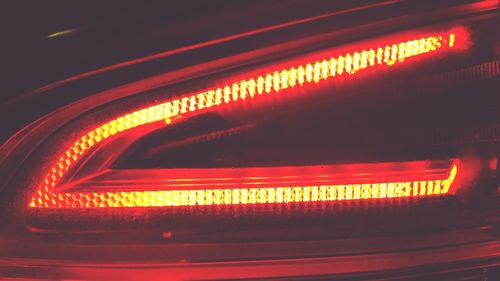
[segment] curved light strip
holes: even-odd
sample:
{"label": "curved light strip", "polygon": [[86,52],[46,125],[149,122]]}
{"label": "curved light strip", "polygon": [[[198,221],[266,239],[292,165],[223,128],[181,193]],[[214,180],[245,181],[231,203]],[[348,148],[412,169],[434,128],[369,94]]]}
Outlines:
{"label": "curved light strip", "polygon": [[[119,117],[99,126],[83,135],[70,146],[66,151],[52,167],[43,181],[36,190],[31,199],[29,207],[38,207],[66,208],[75,207],[85,207],[74,203],[82,196],[105,199],[109,196],[109,192],[98,192],[87,194],[72,192],[55,193],[54,189],[60,180],[70,168],[76,164],[91,148],[110,137],[138,126],[191,114],[212,108],[259,98],[271,94],[275,95],[286,89],[295,88],[311,84],[318,83],[344,75],[352,75],[363,70],[382,65],[391,65],[405,61],[405,59],[455,47],[457,33],[447,32],[421,37],[406,41],[394,42],[336,56],[326,58],[320,61],[314,61],[279,71],[270,72],[256,77],[246,79],[202,92],[181,97],[136,111]],[[114,196],[124,196],[131,194],[144,198],[146,202],[151,202],[145,198],[156,194],[146,191],[136,192],[118,192]],[[166,203],[162,204],[145,203],[133,206],[169,206]],[[113,204],[103,205],[98,203],[96,207],[103,207],[114,206]],[[201,201],[189,201],[196,205],[202,205]]]}

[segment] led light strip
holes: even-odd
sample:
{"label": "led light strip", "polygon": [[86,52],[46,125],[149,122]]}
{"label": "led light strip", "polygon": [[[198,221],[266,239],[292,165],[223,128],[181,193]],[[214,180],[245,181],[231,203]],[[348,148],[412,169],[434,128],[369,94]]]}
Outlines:
{"label": "led light strip", "polygon": [[[454,47],[456,42],[455,33],[447,32],[385,45],[333,57],[326,58],[320,61],[311,62],[279,71],[270,72],[260,76],[243,80],[203,92],[182,97],[133,112],[114,119],[88,132],[75,142],[59,159],[49,172],[43,182],[37,189],[30,202],[29,207],[51,207],[58,208],[85,207],[75,203],[74,197],[87,196],[105,199],[109,197],[109,193],[103,192],[81,194],[68,192],[64,193],[57,193],[53,191],[57,184],[67,171],[78,162],[86,152],[97,144],[110,137],[125,131],[142,125],[196,113],[211,108],[249,100],[272,94],[276,94],[284,90],[321,82],[342,75],[352,75],[362,70],[381,65],[391,65],[402,62],[409,58]],[[138,192],[120,192],[115,195],[127,198],[132,195],[143,198],[142,202],[152,202],[148,199],[161,195],[166,199],[174,191],[140,191]],[[138,204],[120,205],[129,207],[136,206],[168,206],[149,203]],[[197,199],[189,203],[202,205],[206,203],[205,199],[201,201]],[[115,206],[114,204],[95,204],[94,207],[98,207]],[[305,195],[307,189],[312,187],[301,187]],[[277,196],[284,192],[275,190]]]}
{"label": "led light strip", "polygon": [[[169,190],[120,192],[84,192],[60,194],[61,198],[65,198],[64,203],[69,205],[59,205],[66,207],[92,208],[101,207],[164,207],[189,206],[232,205],[292,203],[338,201],[372,199],[399,198],[411,197],[415,198],[420,197],[447,194],[455,180],[457,173],[457,164],[453,164],[446,174],[436,175],[432,179],[416,180],[401,181],[368,183],[336,184],[331,185],[327,184],[287,187],[224,188],[204,189]],[[415,172],[411,170],[407,173]]]}

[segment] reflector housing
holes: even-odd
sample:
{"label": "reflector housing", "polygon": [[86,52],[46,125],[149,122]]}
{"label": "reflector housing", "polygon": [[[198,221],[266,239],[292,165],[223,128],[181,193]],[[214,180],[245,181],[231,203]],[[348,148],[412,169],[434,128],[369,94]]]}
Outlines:
{"label": "reflector housing", "polygon": [[[264,30],[257,36],[251,35],[219,41],[162,55],[92,72],[38,91],[39,99],[50,101],[51,107],[36,103],[20,104],[10,111],[21,111],[34,104],[45,115],[18,134],[8,150],[1,149],[0,175],[13,174],[0,182],[2,227],[0,249],[5,266],[0,266],[0,275],[12,278],[33,277],[74,279],[119,278],[251,278],[342,278],[360,271],[354,278],[393,278],[404,270],[426,276],[429,268],[443,268],[445,262],[461,267],[477,261],[497,264],[498,235],[494,231],[498,207],[498,177],[492,178],[493,168],[483,164],[498,152],[497,123],[498,56],[493,23],[481,24],[494,12],[483,11],[479,14],[461,6],[452,13],[443,10],[443,4],[455,8],[449,1],[430,4],[386,0],[392,8],[372,10],[299,25],[295,29]],[[404,59],[371,65],[369,58],[380,49],[392,51],[409,41],[442,35],[441,47]],[[131,46],[116,39],[120,51]],[[448,29],[456,25],[466,25],[470,35],[461,28]],[[118,158],[103,158],[110,149]],[[228,103],[224,101],[226,84],[230,91]],[[303,85],[296,75],[303,66]],[[336,72],[328,65],[333,57]],[[158,49],[167,50],[164,45],[154,44]],[[336,65],[344,63],[340,75]],[[461,1],[469,7],[478,3]],[[363,49],[367,58],[363,69]],[[34,199],[35,206],[27,208]]]}

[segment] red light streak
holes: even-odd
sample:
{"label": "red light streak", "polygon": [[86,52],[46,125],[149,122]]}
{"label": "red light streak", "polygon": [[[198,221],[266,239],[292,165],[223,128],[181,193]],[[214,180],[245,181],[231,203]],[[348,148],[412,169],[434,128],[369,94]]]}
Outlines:
{"label": "red light streak", "polygon": [[[93,202],[90,207],[177,206],[185,206],[219,204],[250,204],[362,199],[394,197],[393,189],[408,183],[396,181],[372,182],[365,187],[347,184],[323,186],[305,185],[294,187],[287,186],[270,188],[264,187],[243,189],[235,188],[184,191],[166,190],[111,192],[71,192],[57,193],[55,190],[62,177],[92,148],[101,142],[120,133],[143,125],[161,121],[167,126],[172,119],[193,115],[206,110],[214,110],[218,107],[262,98],[269,95],[277,95],[285,91],[311,84],[317,84],[340,76],[351,75],[378,66],[389,66],[406,61],[411,58],[455,48],[465,38],[458,38],[465,33],[458,30],[442,33],[437,33],[402,41],[395,40],[337,55],[328,55],[321,59],[306,62],[280,70],[272,71],[230,83],[222,87],[211,89],[177,98],[113,118],[109,121],[84,134],[72,144],[52,167],[43,181],[33,194],[29,206],[38,208],[43,207],[66,208],[87,206],[74,198],[85,198],[89,202]],[[396,197],[402,197],[441,194],[446,194],[457,172],[457,167],[453,166],[448,174],[421,184],[416,187],[412,185],[410,191],[405,190],[404,194],[398,191]],[[436,181],[440,181],[439,193],[433,190],[423,191],[422,186],[434,185]],[[116,198],[136,198],[125,203],[110,203],[110,198],[115,202],[124,202]],[[330,191],[329,195],[315,195]],[[448,188],[441,184],[449,182]],[[96,198],[100,198],[101,202],[95,202]]]}

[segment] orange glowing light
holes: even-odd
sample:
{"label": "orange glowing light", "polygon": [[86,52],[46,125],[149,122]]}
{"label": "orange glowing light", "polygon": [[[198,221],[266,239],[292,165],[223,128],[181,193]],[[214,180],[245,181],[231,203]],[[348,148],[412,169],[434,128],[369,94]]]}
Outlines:
{"label": "orange glowing light", "polygon": [[[269,94],[276,95],[286,90],[309,84],[319,83],[343,75],[352,75],[371,67],[401,63],[409,58],[455,47],[459,34],[449,32],[434,34],[400,42],[387,42],[382,45],[376,45],[350,53],[346,53],[308,62],[285,69],[273,71],[231,83],[221,87],[177,98],[116,117],[79,137],[58,159],[34,193],[29,204],[30,207],[52,207],[59,208],[82,207],[121,207],[186,206],[220,204],[255,204],[279,202],[279,203],[334,200],[342,200],[418,196],[440,194],[446,194],[458,170],[455,165],[447,177],[421,182],[377,182],[361,185],[330,185],[286,187],[232,188],[216,189],[108,192],[104,191],[87,193],[81,192],[56,193],[55,189],[63,176],[92,148],[101,142],[124,131],[161,120],[165,126],[173,120],[184,115],[191,115],[197,112],[239,102],[256,99]],[[425,186],[433,188],[425,190]]]}
{"label": "orange glowing light", "polygon": [[[245,169],[247,174],[255,170],[262,173],[242,178],[238,177],[232,178],[230,175],[242,173],[233,169],[214,169],[216,174],[208,175],[202,172],[196,173],[199,177],[195,179],[182,178],[182,175],[193,174],[191,169],[171,172],[173,178],[165,177],[166,172],[144,171],[132,172],[133,176],[127,176],[128,171],[121,171],[114,175],[102,175],[98,177],[110,177],[113,184],[116,178],[125,180],[134,191],[116,191],[116,187],[106,186],[106,181],[95,181],[90,189],[85,186],[78,186],[79,192],[66,192],[46,194],[44,199],[39,198],[36,207],[69,208],[152,207],[204,206],[217,205],[278,204],[378,199],[415,198],[453,194],[452,189],[458,173],[458,161],[450,161],[449,168],[432,169],[419,167],[429,165],[433,162],[365,164],[346,165],[356,167],[355,170],[334,166],[329,170],[315,170],[315,167],[293,168],[290,173],[295,176],[286,176],[280,170],[287,172],[287,168],[255,168]],[[383,167],[374,171],[373,166]],[[137,178],[137,172],[145,178]],[[230,174],[223,170],[231,170]],[[160,188],[167,190],[152,190]],[[333,174],[324,174],[329,171]],[[95,191],[104,189],[108,191]]]}

